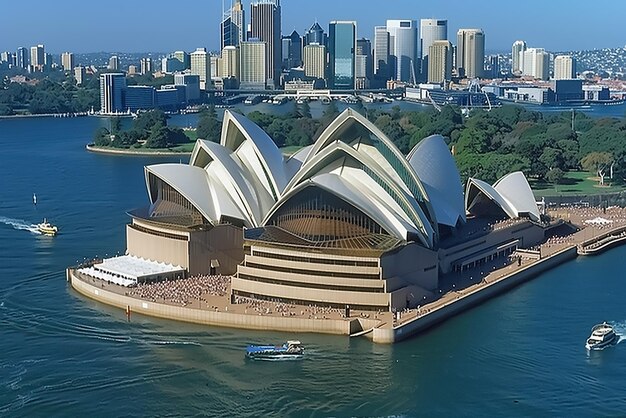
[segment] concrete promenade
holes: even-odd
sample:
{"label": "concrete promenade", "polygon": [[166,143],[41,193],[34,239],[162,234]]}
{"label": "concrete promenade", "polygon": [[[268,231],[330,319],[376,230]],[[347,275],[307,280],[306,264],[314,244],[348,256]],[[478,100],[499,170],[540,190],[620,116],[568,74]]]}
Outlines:
{"label": "concrete promenade", "polygon": [[103,147],[99,147],[94,145],[88,144],[86,146],[86,150],[91,152],[103,154],[114,155],[139,156],[190,156],[192,152],[161,151],[148,151],[125,149],[120,149]]}

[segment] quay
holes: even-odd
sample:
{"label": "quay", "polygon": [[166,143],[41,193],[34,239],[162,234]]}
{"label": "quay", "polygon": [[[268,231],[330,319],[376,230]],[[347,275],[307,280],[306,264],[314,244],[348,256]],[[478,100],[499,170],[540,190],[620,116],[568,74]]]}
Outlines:
{"label": "quay", "polygon": [[376,343],[394,343],[413,336],[487,300],[527,281],[546,271],[581,255],[595,255],[626,241],[626,210],[622,208],[586,208],[582,209],[557,209],[550,214],[557,221],[546,231],[561,230],[553,235],[547,236],[545,242],[536,248],[517,252],[507,262],[487,263],[462,272],[451,273],[443,277],[438,297],[428,300],[416,308],[394,312],[350,311],[312,306],[293,305],[243,298],[229,299],[230,279],[225,282],[220,292],[213,294],[209,292],[188,301],[168,300],[166,296],[146,292],[142,296],[137,291],[82,274],[75,268],[67,268],[67,279],[73,289],[89,298],[133,313],[212,326],[299,333],[305,332],[335,334],[353,337],[365,336]]}

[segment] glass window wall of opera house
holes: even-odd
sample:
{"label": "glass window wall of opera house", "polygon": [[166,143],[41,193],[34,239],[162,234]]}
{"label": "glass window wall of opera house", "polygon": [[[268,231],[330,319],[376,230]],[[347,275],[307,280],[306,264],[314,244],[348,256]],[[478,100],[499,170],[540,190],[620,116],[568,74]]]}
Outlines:
{"label": "glass window wall of opera house", "polygon": [[493,185],[471,178],[464,189],[453,157],[443,136],[435,135],[422,139],[406,157],[375,125],[349,108],[328,125],[314,144],[286,158],[266,133],[243,115],[225,111],[220,144],[198,139],[188,164],[161,164],[144,167],[150,205],[129,213],[133,221],[127,226],[127,251],[129,255],[183,267],[189,275],[212,273],[232,275],[230,296],[241,296],[299,304],[382,311],[414,307],[437,292],[441,276],[514,250],[538,244],[544,234],[537,205],[524,175],[518,172],[507,175]]}

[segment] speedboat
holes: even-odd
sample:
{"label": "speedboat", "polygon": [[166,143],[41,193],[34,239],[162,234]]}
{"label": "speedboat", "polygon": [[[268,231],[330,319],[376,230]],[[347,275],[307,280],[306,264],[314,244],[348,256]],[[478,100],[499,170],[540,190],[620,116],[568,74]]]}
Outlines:
{"label": "speedboat", "polygon": [[51,236],[55,236],[58,232],[58,227],[51,224],[44,218],[43,222],[36,225],[38,231],[44,235]]}
{"label": "speedboat", "polygon": [[586,342],[585,346],[587,350],[599,350],[609,345],[615,341],[617,336],[614,331],[613,327],[605,322],[601,324],[595,325],[592,329],[592,333]]}
{"label": "speedboat", "polygon": [[304,347],[300,341],[288,341],[281,345],[249,345],[246,350],[246,357],[255,360],[277,361],[286,360],[295,360],[302,359],[304,354]]}

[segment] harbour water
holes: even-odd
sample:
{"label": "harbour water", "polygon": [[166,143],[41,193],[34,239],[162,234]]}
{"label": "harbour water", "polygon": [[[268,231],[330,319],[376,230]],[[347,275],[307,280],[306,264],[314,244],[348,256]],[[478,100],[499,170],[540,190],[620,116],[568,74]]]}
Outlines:
{"label": "harbour water", "polygon": [[[65,282],[64,268],[85,258],[124,252],[125,211],[147,203],[143,173],[144,164],[179,161],[177,157],[152,158],[97,155],[83,150],[97,126],[108,122],[98,118],[0,119],[0,416],[280,416],[601,416],[622,414],[626,409],[626,342],[598,352],[586,353],[584,342],[594,324],[605,321],[615,324],[617,332],[626,335],[626,283],[623,265],[626,247],[617,248],[597,257],[580,258],[547,273],[420,336],[392,346],[375,345],[365,339],[309,334],[300,335],[203,327],[134,315],[129,323],[124,312],[78,296]],[[275,343],[298,338],[308,348],[304,361],[276,363],[252,362],[243,359],[247,343]],[[59,236],[52,238],[37,234],[32,226],[44,217],[60,227]],[[185,116],[174,118],[173,123],[188,124]],[[33,192],[37,195],[37,206],[32,205]]]}

